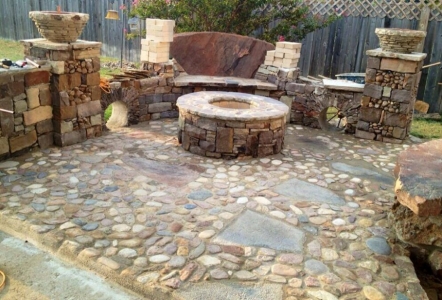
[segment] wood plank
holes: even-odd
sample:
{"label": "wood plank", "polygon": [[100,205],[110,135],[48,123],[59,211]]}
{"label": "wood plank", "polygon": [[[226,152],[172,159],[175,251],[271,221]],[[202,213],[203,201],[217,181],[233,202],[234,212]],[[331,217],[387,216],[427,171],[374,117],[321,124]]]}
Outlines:
{"label": "wood plank", "polygon": [[332,77],[332,62],[333,56],[329,54],[333,53],[333,50],[335,45],[335,41],[336,29],[337,25],[336,22],[334,22],[328,26],[330,27],[329,33],[327,39],[327,49],[328,51],[325,58],[324,75],[328,77]]}
{"label": "wood plank", "polygon": [[357,17],[349,17],[350,21],[348,25],[348,26],[345,27],[346,33],[344,36],[349,36],[353,38],[348,39],[346,43],[344,43],[345,47],[344,48],[344,61],[342,65],[341,63],[341,68],[338,73],[344,73],[353,72],[352,66],[352,62],[354,58],[354,47],[357,42],[355,38],[354,38],[357,34],[359,28],[357,28]]}
{"label": "wood plank", "polygon": [[301,50],[301,57],[303,57],[305,64],[301,70],[302,75],[306,76],[309,75],[310,70],[311,66],[313,50],[313,41],[315,36],[315,32],[307,34],[307,35],[303,42],[303,46]]}
{"label": "wood plank", "polygon": [[342,33],[345,23],[345,18],[343,18],[338,21],[335,38],[335,46],[333,49],[333,54],[332,52],[333,57],[332,64],[332,75],[339,74],[339,67],[341,55],[341,46],[343,42],[343,38]]}
{"label": "wood plank", "polygon": [[[429,111],[431,113],[442,112],[442,103],[441,99],[442,89],[438,84],[440,80],[442,72],[438,66],[434,68],[428,68],[428,74],[426,80],[425,86],[424,101],[431,105]],[[435,29],[431,37],[433,41],[433,45],[429,54],[430,59],[429,63],[433,63],[435,62],[442,61],[442,52],[438,49],[442,49],[442,22],[437,22]]]}
{"label": "wood plank", "polygon": [[[424,6],[421,10],[420,19],[419,18],[418,28],[416,29],[426,32],[428,27],[428,23],[430,15],[430,9],[428,6]],[[424,47],[424,41],[422,41],[418,46],[416,51],[418,52],[422,52]]]}
{"label": "wood plank", "polygon": [[329,35],[330,29],[328,26],[321,30],[321,38],[318,44],[320,49],[318,63],[318,67],[319,67],[317,72],[316,75],[323,75],[325,71],[325,62],[328,50],[327,45],[327,39]]}
{"label": "wood plank", "polygon": [[354,68],[355,72],[362,72],[361,67],[362,62],[365,55],[366,47],[366,39],[368,34],[369,24],[370,19],[368,18],[363,18],[360,30],[360,32],[358,40],[358,46],[356,55],[355,60],[355,64]]}

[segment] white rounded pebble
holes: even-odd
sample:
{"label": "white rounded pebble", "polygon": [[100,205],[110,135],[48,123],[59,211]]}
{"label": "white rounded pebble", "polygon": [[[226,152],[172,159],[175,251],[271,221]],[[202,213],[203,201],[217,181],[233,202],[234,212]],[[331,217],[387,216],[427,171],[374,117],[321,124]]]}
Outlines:
{"label": "white rounded pebble", "polygon": [[355,194],[355,191],[352,189],[348,189],[344,191],[345,195],[347,195],[351,196]]}
{"label": "white rounded pebble", "polygon": [[285,219],[286,217],[286,216],[283,212],[277,211],[271,211],[270,214],[271,215],[276,217],[280,219]]}
{"label": "white rounded pebble", "polygon": [[214,235],[215,235],[216,232],[213,230],[206,230],[202,232],[197,236],[202,239],[206,239],[210,238]]}
{"label": "white rounded pebble", "polygon": [[333,225],[338,226],[342,226],[346,224],[345,220],[344,220],[340,218],[336,219],[335,218],[332,222]]}
{"label": "white rounded pebble", "polygon": [[159,254],[161,255],[156,255],[149,258],[149,261],[152,263],[162,263],[170,260],[170,257],[166,255],[163,255]]}
{"label": "white rounded pebble", "polygon": [[133,194],[136,196],[145,196],[149,193],[145,190],[141,189],[137,189]]}
{"label": "white rounded pebble", "polygon": [[351,207],[352,208],[358,208],[359,206],[359,204],[354,202],[347,202],[347,206]]}
{"label": "white rounded pebble", "polygon": [[126,232],[131,230],[131,227],[129,225],[125,224],[117,224],[119,225],[114,225],[112,228],[112,230],[119,232]]}
{"label": "white rounded pebble", "polygon": [[271,204],[271,200],[270,202],[267,198],[263,197],[255,197],[254,200],[260,204],[264,205],[268,205]]}
{"label": "white rounded pebble", "polygon": [[237,199],[237,203],[242,204],[247,203],[249,201],[247,197],[240,197]]}
{"label": "white rounded pebble", "polygon": [[272,163],[274,165],[281,165],[282,163],[282,161],[280,160],[273,160]]}

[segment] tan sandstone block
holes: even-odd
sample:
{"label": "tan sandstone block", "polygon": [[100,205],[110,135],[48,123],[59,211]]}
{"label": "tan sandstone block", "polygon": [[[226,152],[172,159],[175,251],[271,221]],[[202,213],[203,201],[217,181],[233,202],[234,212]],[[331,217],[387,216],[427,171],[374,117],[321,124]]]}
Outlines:
{"label": "tan sandstone block", "polygon": [[27,111],[23,113],[24,121],[24,125],[28,126],[47,119],[51,119],[52,117],[52,107],[50,106],[40,106],[32,110]]}
{"label": "tan sandstone block", "polygon": [[93,126],[97,125],[101,125],[102,123],[102,118],[101,114],[98,114],[90,117],[91,121],[91,125]]}
{"label": "tan sandstone block", "polygon": [[13,153],[31,146],[35,143],[37,142],[37,134],[35,130],[33,130],[28,133],[24,135],[12,138],[10,138],[10,141],[11,153]]}
{"label": "tan sandstone block", "polygon": [[408,73],[415,73],[418,71],[417,69],[419,62],[402,60],[389,58],[382,58],[380,68],[382,70],[388,70],[397,72]]}
{"label": "tan sandstone block", "polygon": [[2,155],[8,153],[9,153],[9,145],[8,138],[6,137],[1,137],[0,140],[0,155]]}
{"label": "tan sandstone block", "polygon": [[51,66],[52,68],[51,72],[55,74],[64,74],[65,66],[65,65],[64,61],[50,61]]}
{"label": "tan sandstone block", "polygon": [[77,106],[78,112],[78,117],[81,118],[88,117],[94,115],[100,114],[102,113],[102,109],[100,100],[94,100],[96,101],[92,101],[85,103],[80,104]]}
{"label": "tan sandstone block", "polygon": [[39,93],[39,88],[32,87],[34,88],[28,88],[26,91],[28,108],[31,109],[36,108],[36,107],[40,106]]}

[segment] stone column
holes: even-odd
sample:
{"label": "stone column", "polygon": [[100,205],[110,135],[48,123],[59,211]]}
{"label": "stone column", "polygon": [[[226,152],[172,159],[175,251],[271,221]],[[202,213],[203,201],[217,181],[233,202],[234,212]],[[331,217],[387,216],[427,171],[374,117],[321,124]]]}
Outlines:
{"label": "stone column", "polygon": [[100,59],[101,43],[78,40],[72,43],[55,43],[42,39],[24,40],[25,56],[34,59],[48,60],[51,67],[50,89],[52,97],[54,136],[54,144],[58,146],[66,146],[81,142],[89,138],[102,135],[102,116],[100,80]]}
{"label": "stone column", "polygon": [[383,51],[380,49],[366,51],[368,56],[366,74],[366,82],[361,103],[361,107],[355,136],[361,138],[375,140],[392,143],[400,143],[409,136],[415,101],[421,75],[421,70],[426,54],[422,53],[403,54]]}

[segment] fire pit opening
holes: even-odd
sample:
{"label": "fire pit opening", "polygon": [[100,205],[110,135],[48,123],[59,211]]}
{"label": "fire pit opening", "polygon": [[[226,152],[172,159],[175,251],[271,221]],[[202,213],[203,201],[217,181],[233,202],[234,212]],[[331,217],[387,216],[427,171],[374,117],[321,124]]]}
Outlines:
{"label": "fire pit opening", "polygon": [[222,108],[237,109],[250,109],[253,104],[254,103],[243,101],[238,101],[241,99],[228,99],[221,98],[217,99],[214,99],[208,102],[211,104]]}
{"label": "fire pit opening", "polygon": [[211,92],[200,92],[184,95],[178,98],[177,103],[179,110],[179,121],[180,127],[178,138],[184,149],[198,155],[217,158],[232,158],[248,156],[259,157],[276,154],[281,151],[283,143],[286,124],[286,119],[289,109],[285,104],[270,98],[254,95],[230,92],[209,91]]}

